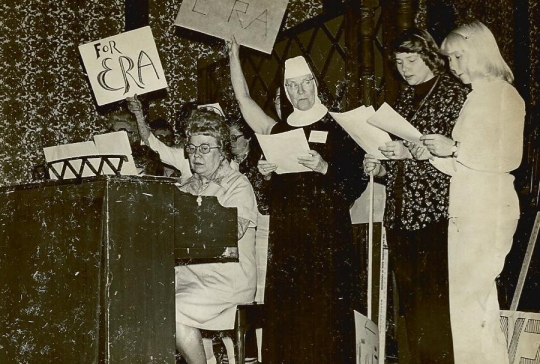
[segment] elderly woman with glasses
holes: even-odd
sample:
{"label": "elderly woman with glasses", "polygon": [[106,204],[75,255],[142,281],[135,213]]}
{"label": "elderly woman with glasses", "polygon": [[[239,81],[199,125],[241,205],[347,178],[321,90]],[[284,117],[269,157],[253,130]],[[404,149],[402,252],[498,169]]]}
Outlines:
{"label": "elderly woman with glasses", "polygon": [[330,115],[318,96],[318,82],[303,56],[289,59],[285,62],[284,91],[294,110],[283,122],[277,122],[267,115],[250,96],[239,59],[239,46],[234,40],[229,43],[230,66],[232,85],[244,119],[256,133],[273,134],[299,129],[305,133],[310,149],[304,156],[298,156],[298,163],[310,168],[309,172],[281,174],[270,173],[277,167],[267,162],[260,164],[260,172],[271,176],[269,253],[265,297],[266,325],[263,331],[262,362],[266,364],[289,363],[299,364],[306,363],[330,364],[339,363],[355,363],[354,309],[359,310],[360,279],[352,237],[352,230],[349,207],[363,191],[367,183],[362,171],[363,154],[352,140]]}
{"label": "elderly woman with glasses", "polygon": [[[251,184],[245,176],[230,166],[231,152],[230,131],[222,117],[213,112],[204,110],[195,110],[188,116],[185,133],[187,138],[184,149],[187,154],[193,174],[180,188],[184,192],[199,196],[215,196],[222,206],[238,208],[238,235],[239,263],[217,263],[176,266],[176,347],[189,364],[204,364],[216,361],[210,347],[206,355],[200,330],[233,330],[237,304],[253,301],[256,289],[255,236],[255,228],[257,220],[256,200]],[[158,152],[176,156],[176,166],[186,162],[182,150],[168,147],[153,137],[143,118],[138,117],[140,131],[142,139]],[[139,109],[132,105],[131,110]]]}

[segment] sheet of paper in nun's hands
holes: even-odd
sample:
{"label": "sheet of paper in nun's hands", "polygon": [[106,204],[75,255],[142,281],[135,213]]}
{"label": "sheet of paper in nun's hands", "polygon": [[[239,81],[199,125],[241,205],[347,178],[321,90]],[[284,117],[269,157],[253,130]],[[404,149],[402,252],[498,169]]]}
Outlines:
{"label": "sheet of paper in nun's hands", "polygon": [[423,135],[404,118],[394,110],[391,106],[384,102],[375,113],[366,122],[400,138],[416,144],[422,144],[419,138]]}
{"label": "sheet of paper in nun's hands", "polygon": [[388,133],[372,125],[367,123],[367,119],[374,115],[376,110],[371,106],[368,107],[363,106],[343,113],[338,113],[330,112],[330,114],[365,152],[372,155],[380,160],[387,159],[380,151],[378,147],[383,146],[388,142],[392,141]]}
{"label": "sheet of paper in nun's hands", "polygon": [[270,54],[272,50],[288,4],[288,0],[183,0],[174,25],[197,31],[229,41],[234,36],[239,44]]}
{"label": "sheet of paper in nun's hands", "polygon": [[277,134],[267,135],[255,134],[258,140],[265,157],[267,161],[277,165],[276,173],[280,174],[302,172],[310,172],[312,170],[298,163],[297,157],[307,155],[310,149],[303,129],[299,128],[294,130]]}
{"label": "sheet of paper in nun's hands", "polygon": [[379,362],[379,331],[376,324],[365,316],[354,310],[356,337],[356,353],[357,357],[356,364],[373,364]]}
{"label": "sheet of paper in nun's hands", "polygon": [[[93,141],[88,141],[86,142],[73,143],[48,147],[43,148],[46,162],[49,163],[60,160],[75,157],[81,157],[91,155],[97,155],[98,153]],[[65,163],[61,162],[56,163],[52,163],[51,168],[54,168],[60,176]],[[79,171],[83,160],[73,160],[68,163],[77,171]],[[76,177],[71,170],[67,168],[63,177],[63,179],[70,179]],[[87,167],[82,170],[82,177],[94,176],[95,174]],[[89,160],[93,167],[97,168],[99,164],[98,158]],[[50,179],[58,179],[54,173],[50,173]]]}
{"label": "sheet of paper in nun's hands", "polygon": [[[115,132],[97,135],[93,137],[99,155],[127,155],[128,161],[124,163],[120,172],[123,175],[139,175],[132,155],[132,151],[126,131],[119,131]],[[108,166],[104,166],[103,174],[115,174]]]}

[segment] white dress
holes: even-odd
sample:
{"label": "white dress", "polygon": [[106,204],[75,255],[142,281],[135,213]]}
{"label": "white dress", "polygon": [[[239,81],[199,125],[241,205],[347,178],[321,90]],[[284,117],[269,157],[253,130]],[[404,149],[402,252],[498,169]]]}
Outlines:
{"label": "white dress", "polygon": [[236,207],[238,211],[238,217],[249,221],[249,226],[243,237],[238,241],[239,253],[239,262],[201,264],[187,265],[176,267],[176,321],[185,325],[202,329],[213,330],[225,330],[234,328],[235,313],[237,304],[253,302],[256,288],[255,231],[257,219],[257,210],[255,196],[251,185],[246,177],[232,168],[225,160],[219,168],[215,177],[207,185],[203,185],[198,175],[194,175],[179,189],[190,194],[208,196],[216,196],[219,203],[225,207]]}

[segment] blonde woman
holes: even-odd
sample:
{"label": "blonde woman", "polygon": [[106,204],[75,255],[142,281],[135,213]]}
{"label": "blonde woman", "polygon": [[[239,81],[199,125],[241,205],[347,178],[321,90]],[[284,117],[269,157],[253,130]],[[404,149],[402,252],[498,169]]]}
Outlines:
{"label": "blonde woman", "polygon": [[[508,358],[505,339],[500,327],[499,306],[495,280],[502,270],[506,256],[511,248],[520,212],[518,198],[513,185],[514,177],[509,173],[521,164],[525,110],[524,102],[512,84],[513,74],[502,57],[493,34],[485,25],[479,22],[474,22],[459,27],[450,33],[440,47],[448,58],[451,71],[465,84],[471,84],[473,90],[468,96],[453,130],[451,138],[436,134],[426,135],[421,138],[430,153],[431,164],[451,175],[449,207],[449,276],[451,323],[456,364],[474,363],[507,364]],[[415,156],[421,158],[429,154],[416,149]]]}

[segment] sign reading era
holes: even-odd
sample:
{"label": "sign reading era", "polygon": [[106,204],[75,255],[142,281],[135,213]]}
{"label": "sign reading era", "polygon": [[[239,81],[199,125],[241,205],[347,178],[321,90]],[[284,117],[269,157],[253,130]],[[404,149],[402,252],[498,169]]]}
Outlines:
{"label": "sign reading era", "polygon": [[271,52],[289,0],[184,0],[176,19],[176,25],[221,38],[227,41],[231,40],[233,35],[239,44],[270,54]]}
{"label": "sign reading era", "polygon": [[148,26],[78,46],[95,97],[98,105],[103,105],[124,99],[135,94],[143,94],[168,87],[150,27]]}

